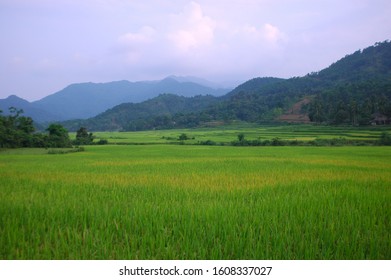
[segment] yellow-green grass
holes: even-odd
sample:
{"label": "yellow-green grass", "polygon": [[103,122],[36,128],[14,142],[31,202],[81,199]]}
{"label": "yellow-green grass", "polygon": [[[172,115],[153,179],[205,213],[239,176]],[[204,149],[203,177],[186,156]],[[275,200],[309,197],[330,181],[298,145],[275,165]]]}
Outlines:
{"label": "yellow-green grass", "polygon": [[235,147],[171,145],[117,146],[88,146],[85,152],[51,155],[28,149],[8,153],[0,152],[0,259],[391,259],[391,217],[391,147]]}
{"label": "yellow-green grass", "polygon": [[[180,134],[185,133],[190,139],[184,142],[187,144],[196,144],[204,141],[211,140],[218,144],[222,143],[227,144],[237,139],[238,134],[243,133],[246,139],[251,140],[261,139],[262,140],[269,140],[277,137],[284,140],[312,141],[316,139],[330,139],[343,137],[348,140],[363,141],[368,140],[375,141],[379,138],[381,131],[386,130],[390,131],[389,127],[339,127],[308,125],[262,126],[251,124],[235,124],[225,126],[204,128],[190,129],[160,130],[156,130],[136,132],[93,132],[97,139],[105,139],[112,144],[164,144],[178,142],[178,138]],[[70,135],[74,138],[74,133]]]}

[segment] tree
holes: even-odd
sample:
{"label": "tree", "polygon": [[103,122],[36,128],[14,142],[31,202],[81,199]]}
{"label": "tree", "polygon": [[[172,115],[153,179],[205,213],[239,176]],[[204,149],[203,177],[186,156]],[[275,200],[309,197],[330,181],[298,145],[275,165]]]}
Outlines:
{"label": "tree", "polygon": [[72,147],[71,141],[70,141],[69,137],[68,132],[62,125],[58,124],[50,124],[48,128],[45,130],[49,132],[47,146],[52,147],[62,148],[67,147]]}
{"label": "tree", "polygon": [[80,127],[76,134],[76,139],[74,142],[74,144],[79,145],[88,145],[92,144],[94,137],[92,133],[88,133],[87,129],[84,127]]}
{"label": "tree", "polygon": [[238,140],[239,142],[243,142],[245,137],[246,136],[242,133],[241,132],[238,136]]}
{"label": "tree", "polygon": [[6,116],[0,115],[0,147],[10,148],[27,147],[32,147],[33,143],[33,134],[32,134],[35,130],[33,123],[33,120],[29,117],[20,116],[23,112],[23,110],[19,110],[14,107],[9,108],[10,115]]}
{"label": "tree", "polygon": [[178,139],[182,141],[187,140],[189,139],[187,135],[184,133],[182,133],[179,137]]}
{"label": "tree", "polygon": [[380,136],[379,143],[381,145],[385,145],[390,146],[391,144],[391,136],[387,131],[383,131]]}
{"label": "tree", "polygon": [[35,130],[34,124],[32,118],[28,117],[27,117],[22,116],[18,118],[16,122],[16,127],[17,129],[22,131],[27,134],[30,134],[34,132]]}
{"label": "tree", "polygon": [[67,130],[59,124],[52,124],[46,129],[49,133],[49,135],[45,135],[41,133],[35,133],[34,121],[29,117],[19,116],[24,112],[13,107],[9,107],[10,114],[6,116],[1,115],[2,112],[0,110],[0,147],[3,148],[37,147],[72,147]]}
{"label": "tree", "polygon": [[320,97],[321,96],[317,96],[315,100],[310,103],[309,109],[309,113],[308,115],[311,121],[316,123],[319,124],[324,121],[324,113],[322,101]]}
{"label": "tree", "polygon": [[0,147],[4,147],[5,143],[6,132],[5,121],[5,117],[1,115],[2,111],[0,109]]}

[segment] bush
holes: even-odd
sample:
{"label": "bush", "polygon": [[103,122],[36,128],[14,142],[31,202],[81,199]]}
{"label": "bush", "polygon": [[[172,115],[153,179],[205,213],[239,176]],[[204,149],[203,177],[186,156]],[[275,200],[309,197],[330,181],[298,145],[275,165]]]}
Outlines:
{"label": "bush", "polygon": [[95,144],[100,145],[104,145],[108,144],[108,140],[104,139],[101,139]]}
{"label": "bush", "polygon": [[286,143],[282,140],[280,138],[276,137],[277,138],[273,138],[271,141],[271,145],[274,146],[284,146]]}
{"label": "bush", "polygon": [[213,146],[216,145],[216,142],[215,142],[211,140],[205,140],[207,141],[202,141],[198,143],[201,145],[209,145]]}
{"label": "bush", "polygon": [[178,138],[178,140],[182,141],[187,140],[190,138],[184,133],[182,133]]}
{"label": "bush", "polygon": [[387,131],[383,131],[380,136],[379,143],[381,145],[390,146],[391,144],[391,136]]}
{"label": "bush", "polygon": [[85,151],[84,147],[76,147],[78,148],[68,149],[52,149],[48,150],[48,154],[65,154],[79,152]]}

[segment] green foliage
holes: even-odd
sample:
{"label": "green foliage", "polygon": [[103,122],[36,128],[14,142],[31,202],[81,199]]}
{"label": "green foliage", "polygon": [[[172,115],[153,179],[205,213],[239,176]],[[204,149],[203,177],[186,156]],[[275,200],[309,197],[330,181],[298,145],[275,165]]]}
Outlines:
{"label": "green foliage", "polygon": [[117,106],[93,118],[86,120],[67,121],[62,124],[72,131],[75,131],[81,127],[87,127],[93,131],[114,131],[119,130],[132,131],[180,127],[195,126],[199,124],[198,116],[194,112],[199,112],[218,101],[218,98],[211,96],[197,96],[188,98],[171,94],[162,94],[157,97],[140,103],[125,103]]}
{"label": "green foliage", "polygon": [[187,140],[190,138],[186,135],[188,134],[183,133],[179,135],[181,136],[178,137],[178,140],[182,141]]}
{"label": "green foliage", "polygon": [[28,117],[21,116],[24,110],[19,110],[13,107],[9,107],[10,114],[7,116],[0,115],[0,148],[9,148],[26,147],[39,146],[40,142],[40,137],[33,134],[35,130],[32,119]]}
{"label": "green foliage", "polygon": [[379,42],[374,45],[361,50],[359,50],[352,54],[346,56],[329,67],[315,74],[316,77],[330,81],[336,81],[345,83],[349,83],[358,81],[378,79],[389,79],[391,72],[391,41],[385,41],[383,42]]}
{"label": "green foliage", "polygon": [[201,141],[197,142],[201,145],[203,145],[214,146],[218,144],[214,141],[207,139],[209,140],[203,141]]}
{"label": "green foliage", "polygon": [[94,138],[93,133],[88,133],[87,129],[85,127],[81,127],[76,133],[76,139],[72,142],[76,145],[89,145],[93,144],[93,142]]}
{"label": "green foliage", "polygon": [[107,139],[99,139],[99,142],[98,140],[97,145],[107,145],[109,143]]}
{"label": "green foliage", "polygon": [[72,144],[68,134],[68,132],[62,125],[58,124],[50,124],[48,128],[46,129],[49,133],[47,140],[47,147],[56,148],[68,147],[72,147]]}
{"label": "green foliage", "polygon": [[84,147],[76,147],[78,148],[62,149],[52,149],[48,150],[48,154],[66,154],[70,153],[81,152],[85,151]]}
{"label": "green foliage", "polygon": [[382,145],[390,146],[391,144],[391,137],[390,133],[386,132],[388,131],[383,131],[380,136],[379,144]]}
{"label": "green foliage", "polygon": [[271,145],[274,146],[284,146],[285,144],[285,142],[279,138],[277,136],[275,139],[274,137],[271,141]]}
{"label": "green foliage", "polygon": [[365,82],[344,84],[337,87],[328,89],[315,96],[310,104],[308,112],[311,120],[318,123],[340,124],[361,125],[368,125],[373,122],[376,122],[376,115],[383,116],[389,124],[391,121],[391,81],[371,81],[369,80]]}

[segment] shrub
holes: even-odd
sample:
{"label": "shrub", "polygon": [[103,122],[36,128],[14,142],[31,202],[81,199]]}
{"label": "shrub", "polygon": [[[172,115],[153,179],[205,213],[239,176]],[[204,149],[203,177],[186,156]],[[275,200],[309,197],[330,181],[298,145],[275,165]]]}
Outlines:
{"label": "shrub", "polygon": [[84,147],[75,147],[77,148],[69,149],[52,149],[48,150],[48,154],[63,154],[79,152],[85,151]]}
{"label": "shrub", "polygon": [[108,144],[108,140],[104,139],[101,139],[95,144],[100,145],[104,145]]}
{"label": "shrub", "polygon": [[187,140],[190,138],[184,133],[182,133],[178,138],[178,140],[182,141]]}
{"label": "shrub", "polygon": [[286,143],[282,140],[280,138],[276,137],[277,138],[273,138],[271,141],[271,145],[274,146],[284,146]]}
{"label": "shrub", "polygon": [[200,141],[199,144],[202,145],[212,145],[210,146],[216,145],[216,142],[215,142],[211,140],[208,140],[204,141]]}
{"label": "shrub", "polygon": [[391,144],[391,136],[387,131],[383,131],[380,136],[379,143],[381,145],[390,146]]}

